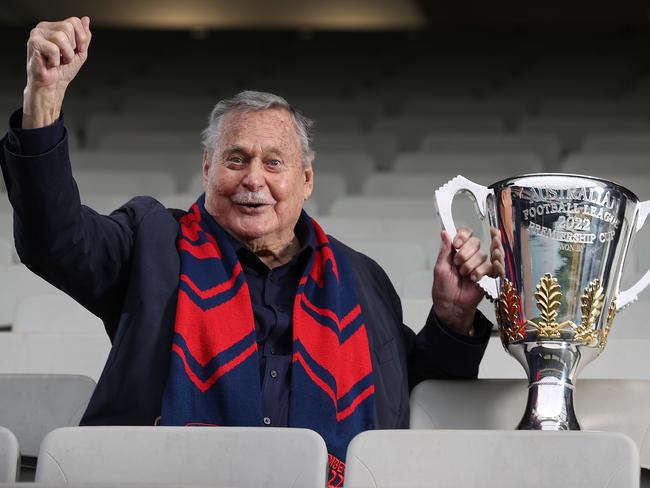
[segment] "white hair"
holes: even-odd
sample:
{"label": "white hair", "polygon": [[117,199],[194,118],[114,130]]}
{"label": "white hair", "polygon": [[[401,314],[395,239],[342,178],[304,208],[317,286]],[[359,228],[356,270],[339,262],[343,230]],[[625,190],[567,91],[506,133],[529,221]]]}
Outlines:
{"label": "white hair", "polygon": [[211,158],[214,151],[219,141],[221,126],[224,117],[230,113],[239,112],[259,111],[279,108],[287,110],[291,116],[300,142],[303,166],[307,167],[314,158],[314,152],[311,148],[313,126],[314,122],[296,110],[283,98],[275,94],[253,91],[243,91],[229,99],[225,99],[218,102],[213,109],[209,117],[209,125],[201,132],[202,146]]}

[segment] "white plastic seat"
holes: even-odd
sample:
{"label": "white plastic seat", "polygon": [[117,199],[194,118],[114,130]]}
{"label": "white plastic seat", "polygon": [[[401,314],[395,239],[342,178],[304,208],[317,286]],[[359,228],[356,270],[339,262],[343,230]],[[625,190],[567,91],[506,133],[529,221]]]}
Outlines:
{"label": "white plastic seat", "polygon": [[532,111],[530,103],[524,99],[474,98],[424,97],[408,98],[408,94],[401,109],[404,115],[426,115],[433,114],[439,116],[449,115],[462,116],[501,116],[507,120],[516,119]]}
{"label": "white plastic seat", "polygon": [[21,333],[44,333],[67,334],[105,334],[105,329],[101,320],[67,295],[38,295],[24,298],[18,303],[12,328],[12,332]]}
{"label": "white plastic seat", "polygon": [[139,195],[158,195],[174,193],[176,189],[176,183],[174,178],[171,174],[160,171],[120,171],[108,170],[78,170],[73,173],[83,199],[87,195],[92,196],[100,194],[129,194],[134,196]]}
{"label": "white plastic seat", "polygon": [[25,266],[21,264],[12,264],[1,268],[0,269],[0,325],[8,325],[12,324],[15,317],[15,313],[20,300],[26,297],[36,295],[62,295],[63,293],[32,272]]}
{"label": "white plastic seat", "polygon": [[99,138],[97,144],[97,148],[105,150],[131,151],[170,150],[178,151],[185,150],[199,150],[201,147],[201,142],[200,133],[195,131],[141,131],[119,130],[115,130],[105,131]]}
{"label": "white plastic seat", "polygon": [[393,160],[399,149],[398,139],[392,134],[384,132],[360,132],[356,133],[348,132],[324,132],[316,134],[313,145],[317,153],[322,152],[355,151],[362,151],[370,153],[377,163],[382,168],[387,168],[391,166]]}
{"label": "white plastic seat", "polygon": [[0,425],[6,426],[17,436],[22,456],[36,457],[43,438],[52,430],[61,427],[78,425],[97,384],[88,377],[79,375],[29,374],[0,374]]}
{"label": "white plastic seat", "polygon": [[551,116],[567,116],[571,117],[580,116],[588,116],[605,117],[609,116],[630,117],[646,117],[650,110],[650,100],[646,100],[644,104],[639,100],[628,100],[624,99],[612,100],[608,100],[594,99],[596,100],[565,99],[555,100],[549,99],[540,103],[539,109],[541,114]]}
{"label": "white plastic seat", "polygon": [[203,427],[79,427],[57,429],[46,437],[41,446],[36,474],[36,482],[63,483],[95,482],[114,483],[150,483],[209,484],[213,486],[235,486],[242,488],[293,486],[325,488],[328,456],[324,441],[316,432],[298,428]]}
{"label": "white plastic seat", "polygon": [[348,192],[352,194],[360,193],[362,181],[375,170],[376,166],[375,160],[371,153],[362,151],[319,152],[316,155],[313,165],[317,184],[320,173],[337,173],[343,175],[347,183]]}
{"label": "white plastic seat", "polygon": [[401,289],[405,277],[411,272],[426,268],[427,264],[427,258],[424,249],[419,245],[411,243],[397,242],[392,242],[388,239],[381,241],[374,240],[366,241],[349,241],[345,243],[354,250],[366,255],[378,263],[384,270],[388,276],[396,290]]}
{"label": "white plastic seat", "polygon": [[18,466],[20,461],[19,448],[18,442],[14,434],[8,429],[0,425],[0,483],[9,483],[17,481]]}
{"label": "white plastic seat", "polygon": [[593,133],[586,135],[580,150],[585,153],[633,153],[635,152],[650,153],[650,131],[640,131],[632,133],[605,132]]}
{"label": "white plastic seat", "polygon": [[450,133],[448,134],[430,134],[423,137],[420,148],[421,151],[453,151],[486,154],[490,152],[533,152],[543,158],[546,167],[554,167],[557,163],[562,150],[561,143],[557,136],[550,134],[487,134],[465,133]]}
{"label": "white plastic seat", "polygon": [[96,147],[103,134],[108,131],[115,131],[122,132],[127,130],[133,132],[145,131],[149,132],[154,130],[165,131],[195,131],[198,135],[207,125],[207,115],[210,109],[208,104],[203,112],[196,114],[181,114],[170,112],[164,114],[142,113],[92,113],[84,127],[85,137],[85,146],[91,148]]}
{"label": "white plastic seat", "polygon": [[336,200],[332,205],[330,211],[331,217],[358,218],[358,219],[367,218],[381,219],[384,218],[404,218],[427,219],[437,223],[438,219],[433,201],[433,196],[429,198],[369,197],[365,196],[347,196]]}
{"label": "white plastic seat", "polygon": [[10,332],[0,334],[0,374],[67,374],[87,376],[97,382],[105,365],[111,345],[108,336],[104,334],[23,334]]}
{"label": "white plastic seat", "polygon": [[417,334],[424,326],[429,315],[432,305],[432,301],[430,297],[428,298],[401,298],[403,317],[403,322],[408,326]]}
{"label": "white plastic seat", "polygon": [[345,196],[347,192],[347,183],[345,178],[342,174],[335,173],[315,172],[314,177],[314,185],[312,193],[309,200],[316,202],[318,210],[324,214],[327,214],[333,202],[339,198]]}
{"label": "white plastic seat", "polygon": [[363,240],[391,241],[418,244],[423,248],[428,256],[436,256],[440,245],[439,225],[430,219],[398,218],[375,218],[361,219],[338,217],[322,217],[317,220],[326,232],[344,243]]}
{"label": "white plastic seat", "polygon": [[400,147],[404,149],[415,149],[425,133],[440,133],[464,131],[494,133],[505,132],[505,125],[503,120],[497,116],[433,115],[421,115],[416,116],[384,117],[377,119],[371,129],[380,132],[387,132],[395,135],[400,142]]}
{"label": "white plastic seat", "polygon": [[637,488],[639,484],[639,455],[634,442],[623,434],[599,432],[564,432],[461,430],[377,430],[362,432],[350,442],[346,458],[346,488],[390,487],[397,488],[420,488],[436,486],[460,488],[485,488],[498,486],[502,488],[535,488],[543,486],[582,488],[602,487]]}
{"label": "white plastic seat", "polygon": [[[420,383],[411,393],[411,406],[410,429],[514,429],[525,411],[528,392],[527,380],[507,379],[482,379],[468,381],[430,380]],[[650,412],[647,407],[650,400],[650,380],[618,380],[584,379],[577,382],[574,397],[576,414],[583,430],[614,432],[624,434],[634,441],[639,453],[641,466],[647,469],[650,465],[650,442],[645,435],[650,427]]]}
{"label": "white plastic seat", "polygon": [[200,146],[189,150],[171,150],[163,151],[157,150],[135,151],[92,150],[74,151],[71,156],[75,175],[78,170],[131,171],[162,171],[172,174],[176,182],[176,186],[182,191],[187,191],[190,180],[195,173],[201,169],[202,159],[202,152]]}
{"label": "white plastic seat", "polygon": [[[584,368],[578,375],[578,379],[613,379],[650,380],[650,362],[647,358],[647,351],[650,347],[650,339],[632,339],[610,338],[604,351]],[[478,378],[493,379],[505,378],[510,379],[525,378],[525,373],[523,368],[513,357],[506,353],[498,337],[491,337],[479,368]],[[613,328],[624,325],[615,319]]]}
{"label": "white plastic seat", "polygon": [[[364,182],[362,188],[362,195],[373,197],[396,197],[419,198],[429,198],[433,199],[434,192],[460,173],[452,169],[446,172],[434,173],[377,173],[369,175]],[[481,180],[475,179],[472,181],[486,186],[499,180],[493,180],[491,175],[486,172]]]}
{"label": "white plastic seat", "polygon": [[397,156],[393,169],[396,173],[410,172],[415,173],[435,173],[443,175],[459,174],[471,179],[484,179],[494,183],[500,179],[522,174],[541,172],[545,170],[544,162],[539,155],[531,152],[516,152],[476,154],[457,152],[413,152],[411,153],[402,153]]}
{"label": "white plastic seat", "polygon": [[617,181],[618,177],[640,176],[647,175],[647,169],[650,162],[650,151],[644,154],[616,153],[578,153],[572,154],[562,161],[560,168],[560,172],[589,175],[600,177],[612,176],[613,181]]}
{"label": "white plastic seat", "polygon": [[7,212],[0,213],[0,237],[13,240],[13,212],[10,206]]}
{"label": "white plastic seat", "polygon": [[14,256],[14,247],[12,242],[8,239],[0,238],[0,269],[5,266],[12,264]]}
{"label": "white plastic seat", "polygon": [[573,117],[565,116],[535,116],[523,118],[519,123],[517,130],[521,133],[549,133],[556,134],[562,141],[564,148],[568,150],[574,150],[578,148],[587,134],[600,131],[621,132],[638,131],[650,128],[650,121],[642,118],[603,116],[598,117],[592,116]]}

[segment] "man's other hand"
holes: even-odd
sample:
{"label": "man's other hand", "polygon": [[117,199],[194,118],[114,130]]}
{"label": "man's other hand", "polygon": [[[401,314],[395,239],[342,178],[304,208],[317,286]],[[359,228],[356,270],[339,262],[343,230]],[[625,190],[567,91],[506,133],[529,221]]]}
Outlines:
{"label": "man's other hand", "polygon": [[460,227],[452,240],[448,233],[444,230],[441,235],[442,240],[440,249],[434,269],[434,277],[432,291],[432,296],[435,312],[438,318],[449,327],[460,333],[472,335],[475,312],[478,305],[483,298],[484,292],[476,284],[484,275],[494,277],[503,275],[503,252],[499,233],[497,229],[491,229],[491,248],[490,257],[480,249],[480,239],[474,236],[471,230],[466,227]]}

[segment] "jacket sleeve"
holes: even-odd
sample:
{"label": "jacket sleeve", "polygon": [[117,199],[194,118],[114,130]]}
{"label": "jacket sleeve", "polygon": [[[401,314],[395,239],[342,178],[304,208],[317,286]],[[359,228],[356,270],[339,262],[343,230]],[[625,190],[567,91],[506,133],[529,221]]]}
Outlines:
{"label": "jacket sleeve", "polygon": [[6,136],[1,142],[0,162],[9,198],[14,210],[14,235],[17,252],[21,260],[31,270],[72,297],[103,320],[111,337],[110,324],[115,322],[124,295],[135,229],[138,223],[154,204],[161,205],[150,198],[138,198],[108,216],[103,216],[81,204],[78,190],[72,175],[66,137],[45,153],[34,155],[27,151],[17,154],[9,149]]}

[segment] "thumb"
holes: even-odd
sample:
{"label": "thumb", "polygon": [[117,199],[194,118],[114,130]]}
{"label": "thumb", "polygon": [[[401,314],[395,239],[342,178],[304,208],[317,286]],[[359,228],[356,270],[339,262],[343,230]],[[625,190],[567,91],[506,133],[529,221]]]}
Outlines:
{"label": "thumb", "polygon": [[439,251],[436,262],[436,266],[442,265],[446,265],[446,267],[451,267],[453,263],[453,250],[452,241],[451,237],[448,232],[443,230],[441,233],[441,243]]}

